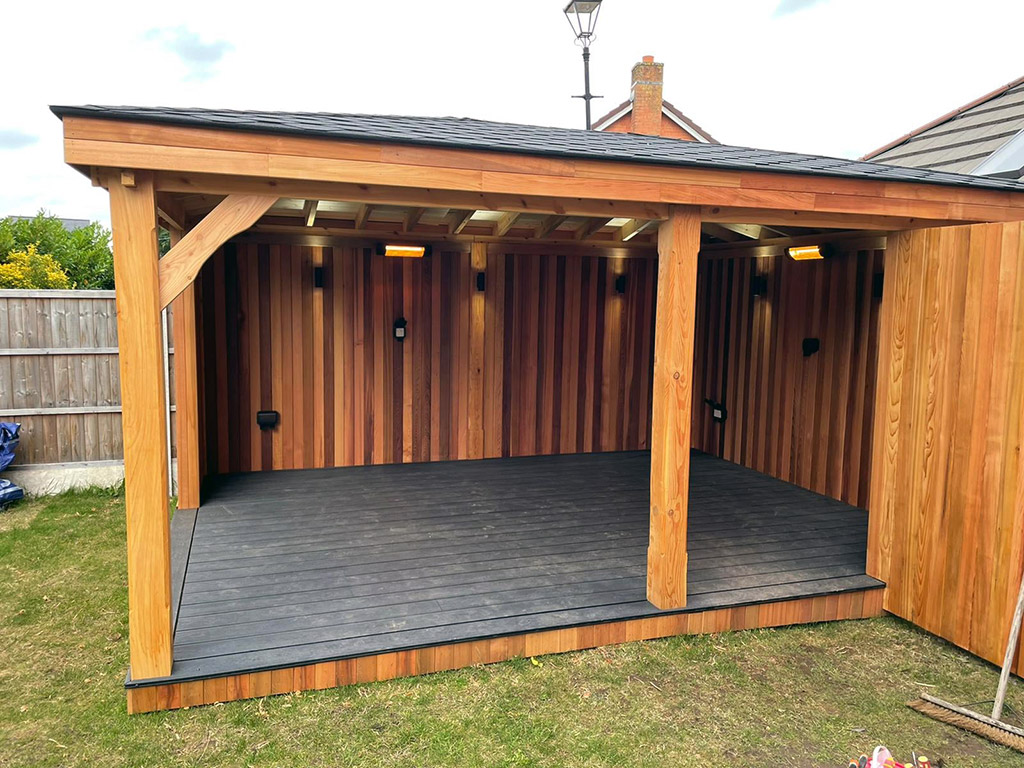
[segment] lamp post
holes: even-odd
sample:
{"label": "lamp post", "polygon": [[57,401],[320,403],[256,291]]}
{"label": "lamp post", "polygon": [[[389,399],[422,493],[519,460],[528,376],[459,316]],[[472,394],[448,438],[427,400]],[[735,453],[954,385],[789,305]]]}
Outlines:
{"label": "lamp post", "polygon": [[592,130],[591,109],[591,100],[602,97],[590,94],[590,77],[589,70],[590,52],[589,47],[595,38],[595,29],[601,6],[603,0],[570,0],[564,8],[564,12],[571,26],[576,37],[576,43],[583,48],[584,75],[585,91],[582,96],[576,96],[572,98],[583,98],[585,105],[587,130]]}

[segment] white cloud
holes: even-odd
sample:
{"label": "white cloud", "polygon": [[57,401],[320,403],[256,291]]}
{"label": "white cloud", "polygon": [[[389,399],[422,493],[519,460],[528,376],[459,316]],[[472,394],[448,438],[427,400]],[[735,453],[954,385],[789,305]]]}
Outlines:
{"label": "white cloud", "polygon": [[39,139],[38,135],[29,133],[16,129],[6,129],[0,128],[0,151],[22,149],[36,143]]}
{"label": "white cloud", "polygon": [[152,41],[158,41],[169,51],[178,57],[187,69],[187,79],[199,81],[207,80],[215,74],[216,66],[234,46],[225,40],[217,40],[205,43],[198,34],[182,24],[172,28],[165,27],[150,29],[143,38]]}
{"label": "white cloud", "polygon": [[[170,5],[108,0],[86,3],[55,0],[48,3],[14,3],[3,11],[5,26],[20,31],[5,38],[5,61],[32,63],[6,80],[0,127],[39,137],[36,142],[0,152],[0,215],[48,209],[62,216],[108,218],[108,196],[63,162],[61,126],[46,105],[94,103],[469,116],[515,122],[580,127],[584,105],[569,97],[582,91],[582,62],[557,0],[527,0],[499,5],[472,0],[363,2],[359,0],[309,0],[285,13],[264,14],[258,5],[185,0]],[[1018,32],[1024,25],[1024,4],[1016,0],[973,0],[969,9],[930,0],[828,0],[810,11],[775,18],[778,2],[743,0],[715,3],[682,3],[677,0],[607,0],[592,53],[593,91],[606,97],[593,105],[598,115],[628,97],[631,64],[647,53],[666,63],[665,97],[723,142],[842,156],[858,156],[1020,75]],[[47,37],[46,56],[39,55],[38,38]]]}
{"label": "white cloud", "polygon": [[823,3],[828,0],[780,0],[774,14],[775,17],[780,17],[798,12]]}

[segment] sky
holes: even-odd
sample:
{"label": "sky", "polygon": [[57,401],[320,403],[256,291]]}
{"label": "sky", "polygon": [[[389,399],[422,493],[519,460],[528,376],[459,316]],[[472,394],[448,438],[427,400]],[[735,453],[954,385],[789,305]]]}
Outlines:
{"label": "sky", "polygon": [[[110,221],[105,193],[62,162],[61,124],[48,110],[50,104],[158,105],[418,115],[449,115],[568,127],[583,127],[582,82],[582,59],[562,10],[565,0],[305,1],[293,4],[178,0],[174,2],[12,2],[0,11],[4,34],[4,84],[0,112],[0,215],[26,215],[44,209],[64,217]],[[592,91],[606,98],[594,102],[595,118],[628,97],[631,65],[647,54],[665,63],[665,98],[723,143],[855,158],[1023,74],[1018,32],[1024,25],[1024,2],[1009,0],[729,0],[604,0],[592,54]]]}

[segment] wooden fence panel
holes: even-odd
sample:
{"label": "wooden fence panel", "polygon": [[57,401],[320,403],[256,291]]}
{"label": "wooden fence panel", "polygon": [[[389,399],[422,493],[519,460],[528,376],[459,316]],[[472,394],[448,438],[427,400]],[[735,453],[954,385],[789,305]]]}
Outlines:
{"label": "wooden fence panel", "polygon": [[[16,460],[18,465],[117,460],[123,459],[120,406],[120,376],[118,363],[116,309],[113,291],[52,291],[0,290],[0,420],[20,422],[21,438]],[[168,343],[173,357],[171,318],[168,322]]]}

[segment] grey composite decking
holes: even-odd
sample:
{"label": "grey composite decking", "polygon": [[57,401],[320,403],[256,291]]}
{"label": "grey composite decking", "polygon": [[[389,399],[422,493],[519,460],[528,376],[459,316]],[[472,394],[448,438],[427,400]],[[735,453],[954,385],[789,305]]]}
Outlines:
{"label": "grey composite decking", "polygon": [[[191,525],[176,526],[175,558],[187,560],[175,629],[173,682],[219,676],[517,633],[659,615],[660,611],[645,600],[649,489],[649,453],[631,452],[262,473],[221,477]],[[691,468],[688,612],[879,587],[881,583],[865,575],[867,516],[864,511],[707,455],[694,454]]]}

